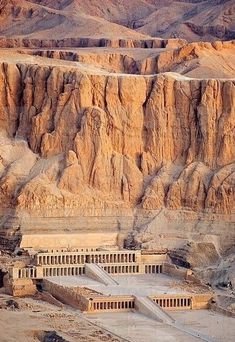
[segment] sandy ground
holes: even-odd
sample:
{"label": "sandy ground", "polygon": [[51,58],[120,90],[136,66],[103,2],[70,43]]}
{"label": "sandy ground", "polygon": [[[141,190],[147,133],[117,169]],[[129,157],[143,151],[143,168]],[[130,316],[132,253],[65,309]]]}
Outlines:
{"label": "sandy ground", "polygon": [[15,309],[5,308],[5,304],[7,300],[12,299],[12,297],[2,294],[0,294],[0,342],[27,342],[40,341],[39,337],[43,331],[55,331],[68,342],[99,342],[103,341],[112,342],[121,342],[123,340],[114,336],[105,330],[94,325],[86,320],[78,311],[66,307],[62,309],[47,303],[29,298],[19,299],[20,298],[14,299],[19,305],[19,310]]}
{"label": "sandy ground", "polygon": [[[139,33],[124,26],[113,23],[100,17],[94,16],[81,12],[79,8],[74,9],[66,7],[67,8],[59,10],[33,3],[34,1],[17,0],[14,5],[21,9],[17,16],[17,21],[12,13],[11,3],[6,5],[0,19],[0,31],[1,35],[8,35],[16,36],[20,35],[34,37],[34,38],[39,37],[43,39],[50,37],[56,38],[65,37],[102,37],[106,36],[112,38],[118,37],[127,38],[135,38],[146,37],[146,35]],[[22,16],[21,12],[24,13]]]}
{"label": "sandy ground", "polygon": [[[138,313],[121,313],[109,314],[103,313],[105,314],[93,315],[87,315],[91,321],[93,321],[105,327],[111,327],[112,331],[132,341],[139,342],[145,341],[152,342],[172,342],[170,341],[179,342],[187,342],[200,341],[200,339],[191,336],[167,325],[159,323]],[[231,342],[235,340],[235,319],[220,315],[220,314],[207,310],[196,310],[190,311],[171,312],[171,314],[178,322],[183,323],[190,328],[210,336],[214,341],[223,342]]]}
{"label": "sandy ground", "polygon": [[[44,331],[55,331],[68,342],[97,342],[102,341],[119,342],[123,341],[138,342],[148,341],[149,342],[190,342],[199,341],[200,339],[194,337],[185,332],[168,325],[160,323],[134,311],[132,312],[92,314],[83,314],[78,310],[73,309],[67,306],[59,307],[50,304],[33,298],[13,298],[19,304],[19,309],[13,309],[6,306],[7,301],[13,297],[4,294],[0,294],[0,342],[22,342],[41,341],[40,337]],[[189,328],[211,337],[213,341],[222,342],[230,342],[234,341],[235,335],[235,319],[207,310],[197,310],[192,311],[187,311],[171,312],[170,315],[180,323]],[[130,276],[127,283],[124,276],[119,276],[115,277],[124,288],[124,282],[127,289],[132,286],[132,293],[134,288],[138,288],[138,293],[143,285],[142,291],[148,291],[145,285],[147,277],[148,290],[155,289],[157,280],[158,286],[170,291],[179,287],[179,281],[164,275],[148,275],[144,276]],[[65,277],[63,278],[57,278],[57,282],[64,285],[73,286],[78,285],[78,278],[87,286],[87,277]],[[94,288],[100,284],[90,279],[89,285],[93,284]],[[107,285],[107,291],[111,289]]]}
{"label": "sandy ground", "polygon": [[209,310],[194,310],[192,311],[188,311],[186,315],[185,312],[171,312],[171,316],[175,318],[179,322],[193,329],[197,330],[210,336],[216,340],[220,342],[231,342],[235,341],[235,319],[230,317],[225,316]]}
{"label": "sandy ground", "polygon": [[159,323],[139,313],[134,312],[132,313],[125,313],[105,314],[107,313],[101,314],[86,315],[91,321],[103,326],[104,327],[109,327],[114,332],[131,341],[136,342],[144,342],[142,341],[151,342],[195,342],[200,340],[165,324]]}

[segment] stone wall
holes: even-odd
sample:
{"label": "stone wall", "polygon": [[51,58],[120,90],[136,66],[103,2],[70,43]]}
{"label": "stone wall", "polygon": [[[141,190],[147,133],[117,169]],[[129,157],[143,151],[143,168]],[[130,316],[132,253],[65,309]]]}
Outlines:
{"label": "stone wall", "polygon": [[208,309],[210,305],[210,303],[213,297],[213,295],[212,293],[209,293],[205,294],[196,294],[192,296],[192,309]]}
{"label": "stone wall", "polygon": [[33,295],[36,293],[37,289],[36,290],[36,285],[34,284],[32,279],[26,279],[28,278],[20,279],[14,279],[10,278],[7,276],[5,276],[4,279],[4,286],[6,293],[16,297],[21,297]]}
{"label": "stone wall", "polygon": [[192,274],[192,271],[188,269],[171,264],[166,262],[163,267],[163,272],[170,275],[181,278],[186,279],[188,274],[189,275]]}
{"label": "stone wall", "polygon": [[83,311],[88,311],[89,307],[89,301],[82,293],[82,289],[80,289],[80,293],[79,294],[79,290],[72,288],[65,287],[51,282],[49,280],[43,279],[43,284],[44,290],[48,291],[48,292],[63,303],[71,305],[73,307]]}
{"label": "stone wall", "polygon": [[92,247],[110,245],[116,246],[117,242],[118,232],[113,231],[109,232],[106,232],[92,232],[94,233],[83,232],[75,234],[71,233],[65,234],[23,234],[20,246],[22,248],[28,249],[28,248],[32,247],[36,250],[38,249],[55,248],[59,247],[63,248],[88,247]]}

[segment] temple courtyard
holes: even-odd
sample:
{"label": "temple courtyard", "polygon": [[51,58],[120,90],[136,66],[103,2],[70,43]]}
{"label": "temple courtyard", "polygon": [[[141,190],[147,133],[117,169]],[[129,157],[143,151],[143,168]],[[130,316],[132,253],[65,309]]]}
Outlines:
{"label": "temple courtyard", "polygon": [[[143,332],[144,330],[145,341],[152,342],[192,342],[203,341],[203,338],[191,336],[187,333],[179,330],[166,324],[158,322],[154,320],[136,312],[130,312],[128,313],[108,313],[87,315],[90,321],[97,324],[102,327],[106,328],[132,342],[143,342]],[[179,322],[192,329],[208,336],[210,341],[225,342],[234,342],[235,331],[234,318],[227,317],[211,311],[209,310],[196,310],[194,311],[187,311],[187,313],[183,311],[171,312],[171,315]]]}

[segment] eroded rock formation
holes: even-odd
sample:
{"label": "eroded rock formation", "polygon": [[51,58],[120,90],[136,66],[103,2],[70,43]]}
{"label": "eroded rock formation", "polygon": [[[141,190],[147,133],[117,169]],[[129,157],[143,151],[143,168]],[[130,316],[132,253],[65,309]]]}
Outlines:
{"label": "eroded rock formation", "polygon": [[150,211],[165,208],[169,210],[187,210],[197,213],[207,212],[212,214],[227,215],[230,221],[234,209],[235,157],[234,113],[235,109],[235,82],[231,80],[209,80],[191,79],[172,73],[149,76],[112,75],[98,69],[84,72],[81,67],[68,65],[64,62],[59,66],[51,62],[45,63],[39,58],[31,64],[29,59],[27,63],[20,63],[21,55],[18,62],[2,62],[0,68],[0,116],[1,138],[0,151],[1,161],[0,165],[1,175],[0,179],[2,210],[9,208],[18,213],[29,213],[33,216],[63,216],[66,209],[73,216],[82,208],[88,209],[107,208],[115,209],[126,208]]}
{"label": "eroded rock formation", "polygon": [[[51,182],[57,182],[58,187],[70,192],[79,191],[77,186],[73,187],[68,181],[74,182],[74,175],[77,182],[101,191],[116,200],[123,200],[132,206],[138,204],[148,208],[157,208],[165,204],[171,208],[188,207],[196,210],[207,208],[213,211],[223,212],[231,212],[233,207],[234,155],[234,108],[235,86],[233,81],[205,80],[188,80],[172,74],[146,78],[142,77],[118,77],[99,75],[85,75],[78,71],[45,66],[2,63],[1,68],[1,128],[12,138],[16,137],[26,140],[31,151],[41,157],[52,158],[65,152],[64,161],[55,161],[60,164],[60,175],[52,175]],[[25,187],[22,187],[18,200],[22,199]],[[37,156],[32,156],[31,170]],[[4,167],[5,159],[3,155],[1,163]],[[29,182],[35,182],[33,177]]]}

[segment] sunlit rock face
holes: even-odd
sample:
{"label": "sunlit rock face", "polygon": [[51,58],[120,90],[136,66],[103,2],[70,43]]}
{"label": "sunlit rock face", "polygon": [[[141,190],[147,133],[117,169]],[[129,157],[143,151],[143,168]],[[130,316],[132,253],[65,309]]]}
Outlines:
{"label": "sunlit rock face", "polygon": [[[81,189],[85,187],[92,192],[101,191],[108,201],[124,201],[128,207],[141,206],[147,209],[154,209],[164,206],[174,209],[186,207],[196,210],[209,209],[215,212],[230,213],[233,207],[234,155],[234,113],[235,83],[231,80],[198,80],[188,79],[172,74],[168,74],[145,78],[129,76],[85,75],[78,71],[34,65],[5,64],[1,64],[1,128],[9,138],[18,138],[28,142],[30,168],[27,173],[26,182],[16,194],[17,204],[25,208],[30,207],[29,191],[37,181],[42,184],[46,182],[55,187],[57,196],[64,191],[74,195],[82,193]],[[5,170],[10,160],[2,155],[1,165]],[[1,185],[6,184],[6,178],[14,173],[6,170]],[[44,162],[44,172],[37,172],[37,164]],[[45,201],[45,196],[39,196],[38,201]],[[27,199],[23,196],[27,191]],[[20,147],[21,142],[14,147]],[[37,197],[37,191],[32,194]]]}
{"label": "sunlit rock face", "polygon": [[[226,221],[230,222],[234,208],[235,154],[234,114],[235,110],[235,82],[231,80],[210,80],[192,79],[172,73],[161,74],[154,76],[142,76],[113,74],[100,70],[85,70],[81,67],[68,66],[64,61],[60,66],[51,62],[43,63],[41,58],[28,56],[25,63],[14,59],[9,62],[2,62],[0,68],[0,124],[1,130],[0,153],[0,170],[1,204],[2,210],[11,209],[14,214],[32,217],[53,217],[78,216],[87,211],[97,216],[103,210],[110,210],[109,216],[115,216],[123,210],[138,210],[139,213],[156,211],[163,208],[171,212],[186,210],[197,215],[206,213],[208,220],[216,221],[213,215],[220,215]],[[131,226],[135,228],[142,225],[134,220]],[[197,222],[198,216],[193,222]]]}

